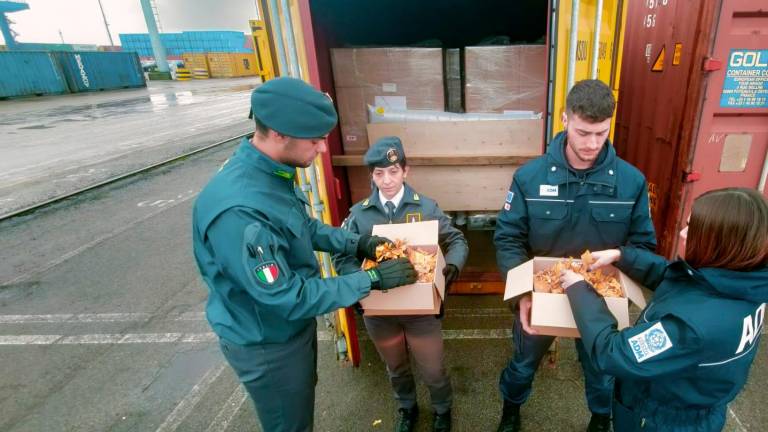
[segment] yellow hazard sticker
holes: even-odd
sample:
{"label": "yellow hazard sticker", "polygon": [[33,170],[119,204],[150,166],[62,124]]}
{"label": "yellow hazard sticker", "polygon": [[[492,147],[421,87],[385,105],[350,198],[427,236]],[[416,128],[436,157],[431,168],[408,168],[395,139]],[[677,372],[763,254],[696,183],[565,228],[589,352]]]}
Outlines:
{"label": "yellow hazard sticker", "polygon": [[661,50],[653,64],[651,71],[656,72],[660,72],[664,70],[665,51],[665,46],[663,45]]}
{"label": "yellow hazard sticker", "polygon": [[682,49],[683,46],[682,43],[675,43],[672,65],[675,66],[679,65],[681,63]]}

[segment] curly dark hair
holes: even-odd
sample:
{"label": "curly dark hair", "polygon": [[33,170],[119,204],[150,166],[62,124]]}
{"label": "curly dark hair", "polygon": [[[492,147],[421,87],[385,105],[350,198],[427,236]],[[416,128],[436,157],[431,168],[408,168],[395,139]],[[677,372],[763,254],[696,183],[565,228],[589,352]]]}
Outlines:
{"label": "curly dark hair", "polygon": [[575,84],[568,93],[566,101],[566,109],[569,114],[574,113],[583,119],[593,123],[596,123],[612,117],[616,104],[616,102],[612,92],[608,85],[599,80],[594,80],[590,79],[580,81]]}

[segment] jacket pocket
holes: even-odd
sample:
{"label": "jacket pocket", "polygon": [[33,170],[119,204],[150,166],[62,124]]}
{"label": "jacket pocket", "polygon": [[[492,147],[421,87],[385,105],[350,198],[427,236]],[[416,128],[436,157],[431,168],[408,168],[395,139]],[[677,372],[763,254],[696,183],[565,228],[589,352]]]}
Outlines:
{"label": "jacket pocket", "polygon": [[565,201],[531,201],[527,202],[528,206],[529,222],[529,234],[528,238],[529,244],[532,250],[543,251],[550,251],[555,243],[568,228],[568,220],[569,208]]}
{"label": "jacket pocket", "polygon": [[623,245],[626,241],[631,220],[632,206],[626,205],[613,205],[609,206],[593,207],[591,213],[593,222],[599,235],[606,244],[615,245]]}

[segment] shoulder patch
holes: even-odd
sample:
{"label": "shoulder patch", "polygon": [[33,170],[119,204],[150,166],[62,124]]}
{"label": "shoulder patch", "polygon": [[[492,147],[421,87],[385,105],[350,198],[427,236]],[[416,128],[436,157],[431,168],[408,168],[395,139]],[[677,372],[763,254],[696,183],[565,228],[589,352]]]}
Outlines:
{"label": "shoulder patch", "polygon": [[638,363],[640,363],[661,353],[673,347],[668,335],[660,321],[643,332],[628,339],[630,347]]}
{"label": "shoulder patch", "polygon": [[505,201],[506,203],[510,203],[513,201],[514,197],[514,192],[510,191],[508,191],[507,194]]}
{"label": "shoulder patch", "polygon": [[420,199],[419,195],[416,193],[414,193],[413,196],[413,200],[415,201],[419,201]]}
{"label": "shoulder patch", "polygon": [[277,265],[274,261],[268,261],[256,266],[253,270],[256,277],[260,282],[266,284],[271,285],[275,283],[279,277],[279,269]]}

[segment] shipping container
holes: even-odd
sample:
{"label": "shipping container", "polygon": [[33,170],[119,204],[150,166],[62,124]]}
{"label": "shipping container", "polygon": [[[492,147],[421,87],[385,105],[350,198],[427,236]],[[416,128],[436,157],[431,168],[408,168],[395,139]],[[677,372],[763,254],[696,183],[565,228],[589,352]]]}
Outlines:
{"label": "shipping container", "polygon": [[621,100],[617,114],[616,148],[621,156],[644,172],[649,180],[651,209],[662,254],[672,257],[678,250],[678,232],[688,216],[693,199],[709,190],[734,186],[758,188],[765,194],[768,141],[768,10],[765,0],[645,0],[631,2],[628,15],[620,88]]}
{"label": "shipping container", "polygon": [[81,92],[137,87],[145,87],[146,83],[141,64],[137,55],[131,52],[59,52],[54,54],[61,67],[70,91],[74,93]]}
{"label": "shipping container", "polygon": [[52,53],[44,52],[9,51],[0,53],[0,91],[0,98],[4,98],[31,95],[59,94],[68,92],[67,84],[63,73]]}
{"label": "shipping container", "polygon": [[[446,2],[437,0],[416,2],[403,0],[383,2],[318,1],[300,0],[289,2],[287,11],[266,0],[257,3],[272,41],[271,50],[277,53],[275,64],[281,75],[299,76],[331,95],[338,105],[342,103],[336,76],[332,64],[334,49],[376,47],[433,47],[462,50],[496,40],[496,45],[544,45],[543,59],[538,67],[519,69],[534,77],[540,87],[535,89],[540,96],[533,104],[541,107],[542,117],[538,122],[531,118],[529,127],[516,126],[492,131],[491,122],[468,131],[466,122],[452,122],[459,136],[436,124],[423,136],[435,136],[432,145],[421,158],[409,157],[409,183],[420,171],[424,177],[416,188],[426,196],[442,195],[455,202],[457,196],[465,197],[465,208],[450,208],[457,223],[467,236],[471,252],[461,278],[454,286],[454,292],[475,293],[503,293],[503,285],[497,271],[490,223],[501,206],[514,171],[522,163],[542,153],[547,139],[561,129],[560,116],[570,80],[598,77],[618,90],[622,24],[627,2],[618,0],[568,2],[531,0],[514,1],[494,0],[480,2],[468,0]],[[318,173],[320,186],[314,195],[313,204],[325,205],[321,219],[338,226],[347,214],[352,188],[369,188],[368,176],[353,177],[362,165],[361,155],[345,155],[338,127],[328,138],[329,152],[312,169]],[[338,315],[338,327],[343,331],[353,364],[359,361],[353,320],[348,309]],[[399,91],[399,86],[378,77],[376,84],[381,91],[374,96],[386,97]],[[403,60],[394,55],[386,69],[396,77]],[[495,137],[511,140],[511,145],[493,145]],[[438,68],[434,77],[442,89],[443,71]],[[488,198],[496,200],[491,212],[486,207]],[[407,107],[407,100],[392,98],[393,102]],[[570,10],[573,3],[580,5],[578,12]],[[499,110],[509,110],[505,104],[499,104]],[[353,150],[358,153],[366,149],[360,147]],[[524,135],[518,144],[513,139]],[[404,125],[405,134],[410,126]]]}
{"label": "shipping container", "polygon": [[[177,33],[160,33],[161,44],[165,47],[167,55],[173,55],[180,56],[186,52],[253,52],[243,48],[246,44],[248,39],[244,33],[235,31],[193,31]],[[148,34],[119,34],[124,51],[135,51],[141,56],[152,56],[151,44]]]}
{"label": "shipping container", "polygon": [[220,52],[209,52],[207,55],[209,69],[211,78],[229,78],[236,77],[253,76],[258,74],[256,67],[256,59],[254,54],[242,53]]}
{"label": "shipping container", "polygon": [[207,74],[210,72],[208,62],[207,55],[203,53],[188,52],[182,55],[182,59],[186,68],[192,70],[205,70]]}

